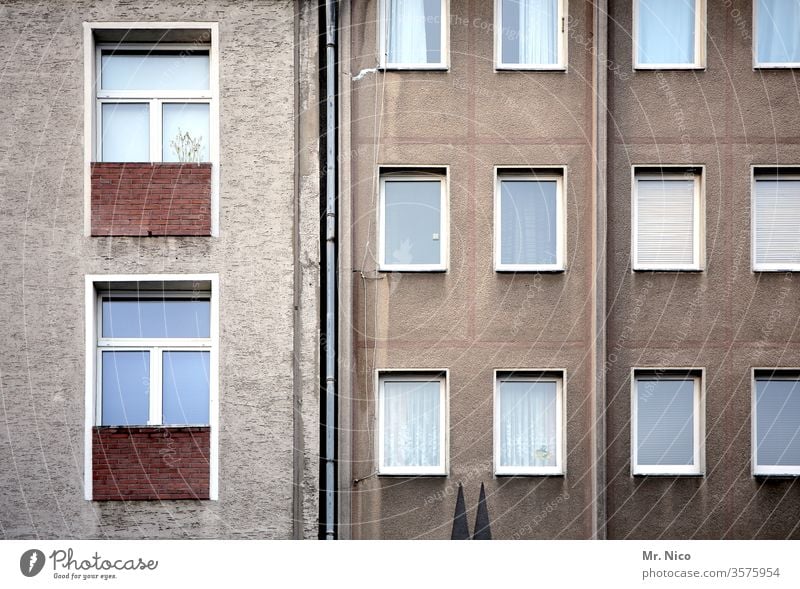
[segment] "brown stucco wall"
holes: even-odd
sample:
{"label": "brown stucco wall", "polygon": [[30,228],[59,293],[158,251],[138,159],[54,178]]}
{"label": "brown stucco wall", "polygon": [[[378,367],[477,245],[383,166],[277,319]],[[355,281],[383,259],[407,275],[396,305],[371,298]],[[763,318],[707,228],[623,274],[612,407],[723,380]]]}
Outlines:
{"label": "brown stucco wall", "polygon": [[[800,304],[800,279],[794,274],[752,272],[750,260],[750,166],[754,164],[797,164],[800,160],[797,136],[800,131],[796,72],[752,70],[752,5],[750,1],[708,2],[707,66],[705,71],[631,72],[631,1],[609,1],[609,55],[624,76],[609,73],[608,254],[607,426],[608,538],[800,538],[797,479],[768,479],[751,477],[751,368],[800,366],[800,337],[795,326]],[[639,366],[705,368],[706,477],[632,477],[630,467],[630,369]],[[703,164],[706,171],[705,212],[706,271],[699,273],[630,272],[631,165],[642,164]]]}
{"label": "brown stucco wall", "polygon": [[[356,538],[449,538],[458,482],[464,483],[471,527],[481,482],[485,482],[494,538],[586,538],[592,535],[591,451],[592,347],[591,325],[592,123],[591,54],[583,48],[593,23],[590,4],[572,1],[568,72],[495,72],[493,68],[493,2],[451,1],[450,71],[368,73],[355,82],[350,77],[376,65],[376,1],[355,0],[343,29],[350,59],[344,64],[342,86],[348,147],[343,153],[345,181],[350,183],[342,206],[352,220],[352,265],[342,269],[353,295],[345,328],[353,331],[353,362],[343,361],[352,385],[342,393],[351,397],[353,479],[365,479],[351,488],[352,536]],[[450,469],[448,477],[375,477],[375,369],[449,368]],[[563,165],[567,167],[567,272],[550,274],[501,274],[494,272],[492,258],[493,166]],[[493,369],[566,369],[567,475],[562,477],[493,478],[492,425]],[[447,274],[376,273],[377,166],[390,164],[449,165],[450,257]]]}

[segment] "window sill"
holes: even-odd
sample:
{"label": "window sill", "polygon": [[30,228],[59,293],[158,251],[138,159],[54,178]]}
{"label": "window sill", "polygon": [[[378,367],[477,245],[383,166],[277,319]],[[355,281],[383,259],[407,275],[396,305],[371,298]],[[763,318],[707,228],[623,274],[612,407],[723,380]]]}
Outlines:
{"label": "window sill", "polygon": [[566,267],[496,267],[494,272],[501,274],[516,274],[521,273],[536,274],[540,273],[555,274],[561,274],[566,272]]}
{"label": "window sill", "polygon": [[376,271],[384,273],[392,273],[397,272],[417,274],[422,273],[422,274],[429,273],[447,273],[447,267],[425,268],[417,268],[406,266],[393,267],[387,266],[385,267],[379,267]]}
{"label": "window sill", "polygon": [[800,272],[800,266],[793,267],[755,267],[751,270],[755,273],[777,273],[796,272]]}
{"label": "window sill", "polygon": [[438,64],[436,65],[411,64],[407,65],[384,65],[379,67],[378,69],[383,72],[402,71],[408,72],[413,71],[431,71],[446,72],[450,69],[448,65]]}
{"label": "window sill", "polygon": [[777,70],[800,69],[800,63],[768,63],[764,64],[756,64],[752,67],[754,71],[761,70],[770,70],[768,69]]}
{"label": "window sill", "polygon": [[635,72],[639,71],[643,72],[654,71],[705,71],[707,66],[694,64],[689,65],[673,64],[655,64],[653,65],[635,65],[633,69]]}
{"label": "window sill", "polygon": [[632,268],[632,272],[635,273],[656,272],[657,273],[680,273],[697,274],[705,272],[705,268],[678,268],[680,267],[672,268],[647,268],[642,267],[638,268]]}
{"label": "window sill", "polygon": [[510,472],[494,473],[494,478],[520,478],[543,477],[547,477],[562,478],[566,476],[566,472],[563,471],[559,472],[518,472],[514,473]]}
{"label": "window sill", "polygon": [[793,479],[800,478],[800,472],[788,473],[779,473],[754,473],[752,478],[759,479]]}
{"label": "window sill", "polygon": [[703,478],[706,476],[704,472],[688,473],[664,472],[655,473],[657,472],[648,473],[635,472],[631,474],[635,478],[644,478],[648,477],[661,478]]}
{"label": "window sill", "polygon": [[495,72],[500,73],[527,72],[556,73],[567,73],[567,67],[562,65],[554,66],[518,65],[520,66],[510,65],[495,65]]}

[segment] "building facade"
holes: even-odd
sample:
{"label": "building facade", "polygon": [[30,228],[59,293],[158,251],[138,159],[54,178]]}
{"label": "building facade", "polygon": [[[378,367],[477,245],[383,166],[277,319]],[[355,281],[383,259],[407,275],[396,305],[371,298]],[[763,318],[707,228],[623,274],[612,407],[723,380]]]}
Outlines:
{"label": "building facade", "polygon": [[796,330],[800,260],[800,119],[794,74],[800,66],[800,2],[769,0],[369,0],[128,3],[3,2],[5,68],[0,75],[0,326],[0,393],[5,427],[0,428],[0,535],[5,538],[252,538],[449,539],[458,492],[463,488],[471,528],[484,487],[492,537],[499,539],[783,539],[800,537],[800,344]]}
{"label": "building facade", "polygon": [[1,81],[3,155],[0,163],[3,283],[0,376],[4,404],[0,488],[0,527],[4,538],[317,538],[319,441],[318,348],[319,177],[317,85],[317,11],[315,2],[270,1],[241,3],[3,2],[0,17],[7,27],[1,45],[8,60]]}
{"label": "building facade", "polygon": [[794,3],[731,1],[645,2],[640,0],[524,2],[425,1],[410,8],[378,0],[347,3],[342,16],[342,231],[342,306],[347,324],[342,346],[341,423],[352,435],[341,444],[352,471],[343,476],[342,534],[355,538],[449,538],[458,485],[463,483],[470,522],[474,521],[480,485],[485,484],[493,538],[798,538],[799,421],[795,319],[798,309],[795,273],[800,252],[796,229],[797,99],[795,79],[800,6]]}

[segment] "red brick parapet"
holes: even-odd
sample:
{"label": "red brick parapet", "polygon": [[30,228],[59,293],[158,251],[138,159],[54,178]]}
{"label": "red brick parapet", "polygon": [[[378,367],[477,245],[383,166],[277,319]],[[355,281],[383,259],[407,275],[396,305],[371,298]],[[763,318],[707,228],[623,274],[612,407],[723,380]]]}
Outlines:
{"label": "red brick parapet", "polygon": [[120,163],[98,162],[91,165],[91,235],[96,236],[211,236],[211,163]]}
{"label": "red brick parapet", "polygon": [[93,427],[92,452],[93,500],[144,500],[209,499],[209,472],[210,427],[113,427]]}

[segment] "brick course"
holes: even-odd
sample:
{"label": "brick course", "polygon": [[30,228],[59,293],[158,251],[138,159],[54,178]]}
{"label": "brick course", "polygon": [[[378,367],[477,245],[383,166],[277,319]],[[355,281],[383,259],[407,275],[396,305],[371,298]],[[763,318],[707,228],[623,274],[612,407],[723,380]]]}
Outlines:
{"label": "brick course", "polygon": [[209,469],[210,427],[95,427],[93,431],[92,457],[93,465],[93,500],[156,500],[179,499],[209,499]]}
{"label": "brick course", "polygon": [[93,236],[209,236],[211,232],[211,163],[121,163],[99,162],[92,164],[91,183],[91,232]]}

